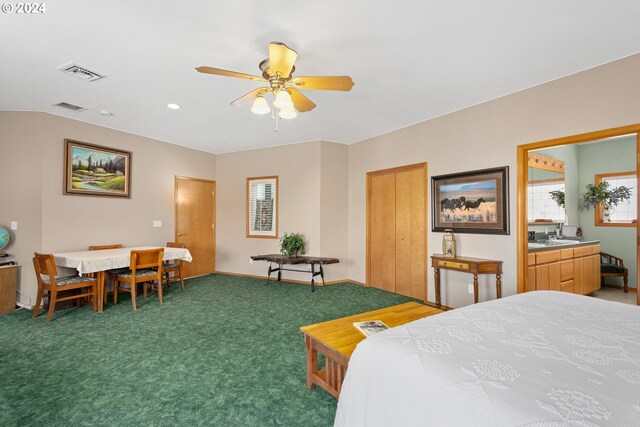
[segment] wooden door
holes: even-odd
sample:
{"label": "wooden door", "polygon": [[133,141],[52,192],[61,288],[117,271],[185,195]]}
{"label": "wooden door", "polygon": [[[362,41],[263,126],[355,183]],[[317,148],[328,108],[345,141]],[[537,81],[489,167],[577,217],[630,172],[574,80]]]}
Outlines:
{"label": "wooden door", "polygon": [[386,290],[395,293],[396,285],[395,279],[396,275],[395,261],[396,257],[396,211],[395,200],[396,180],[395,173],[371,177],[371,217],[370,242],[371,248],[370,267],[370,286]]}
{"label": "wooden door", "polygon": [[215,182],[213,181],[191,178],[175,177],[175,241],[185,244],[194,259],[191,263],[183,262],[183,271],[186,278],[208,274],[215,272]]}
{"label": "wooden door", "polygon": [[425,194],[426,179],[423,168],[410,171],[396,173],[396,277],[396,293],[419,299],[425,299],[426,267],[426,260],[427,256],[424,237],[426,232]]}
{"label": "wooden door", "polygon": [[419,299],[427,301],[427,252],[426,181],[427,177],[426,164],[421,164],[375,172],[368,173],[367,202],[367,285]]}

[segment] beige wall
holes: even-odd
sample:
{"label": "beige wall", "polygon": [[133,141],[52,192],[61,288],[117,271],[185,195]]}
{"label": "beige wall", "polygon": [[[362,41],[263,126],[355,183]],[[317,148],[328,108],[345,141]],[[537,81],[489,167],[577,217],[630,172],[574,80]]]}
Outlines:
{"label": "beige wall", "polygon": [[[127,246],[164,244],[174,238],[174,213],[173,196],[175,175],[211,179],[215,179],[215,155],[194,150],[106,128],[43,113],[15,112],[0,112],[0,143],[3,163],[0,169],[0,225],[7,227],[12,220],[19,221],[19,230],[13,233],[15,240],[8,250],[22,266],[20,289],[34,300],[36,287],[31,260],[34,251],[67,251],[84,249],[91,244],[121,243]],[[64,142],[66,138],[132,151],[132,198],[127,199],[62,195]],[[162,220],[162,228],[152,228],[152,220]],[[20,302],[29,303],[28,298],[20,297]]]}
{"label": "beige wall", "polygon": [[[640,54],[631,57],[438,118],[380,136],[349,146],[349,278],[364,282],[366,265],[365,178],[366,172],[412,163],[428,161],[430,176],[505,165],[510,167],[510,214],[511,234],[507,236],[456,234],[460,255],[500,259],[504,261],[503,295],[516,294],[516,147],[521,144],[631,124],[640,122]],[[447,271],[443,276],[443,303],[450,306],[464,306],[473,300],[466,290],[471,276]],[[429,254],[440,252],[442,233],[429,232]],[[495,290],[492,277],[490,286],[481,286],[480,299],[494,298]],[[433,277],[430,268],[429,281],[429,300],[434,301]],[[487,282],[487,277],[481,277],[481,284]]]}
{"label": "beige wall", "polygon": [[348,278],[348,268],[350,263],[348,255],[348,152],[348,145],[321,142],[321,174],[320,209],[320,226],[321,230],[320,243],[320,253],[324,256],[335,257],[340,260],[340,264],[327,266],[326,271],[331,273],[331,278],[344,279]]}
{"label": "beige wall", "polygon": [[[286,232],[298,232],[304,234],[307,253],[317,256],[346,256],[346,234],[347,202],[345,189],[347,184],[347,147],[321,141],[224,154],[216,156],[217,186],[217,232],[216,267],[218,271],[265,276],[268,265],[263,262],[249,263],[250,255],[279,253],[279,239],[246,238],[246,177],[279,175],[279,236]],[[329,281],[346,279],[345,264],[326,268],[325,279]],[[283,277],[298,280],[309,280],[309,275],[290,272],[285,272]],[[340,207],[333,211],[334,203],[340,203]],[[328,203],[323,209],[323,201]],[[325,165],[331,161],[334,165]]]}

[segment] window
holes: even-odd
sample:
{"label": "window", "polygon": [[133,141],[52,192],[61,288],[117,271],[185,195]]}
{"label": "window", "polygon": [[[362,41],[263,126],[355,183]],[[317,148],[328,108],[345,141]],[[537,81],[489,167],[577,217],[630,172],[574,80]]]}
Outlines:
{"label": "window", "polygon": [[601,226],[636,226],[636,223],[632,222],[637,220],[637,177],[635,171],[627,172],[604,174],[596,175],[596,185],[600,184],[602,181],[606,181],[610,184],[610,188],[625,186],[630,188],[631,192],[631,198],[627,201],[619,203],[610,213],[610,222],[603,222],[603,216],[600,208],[595,210],[596,225]]}
{"label": "window", "polygon": [[246,237],[251,238],[278,238],[278,176],[271,176],[269,177],[261,177],[247,178],[246,185],[246,195],[247,199],[246,214]]}
{"label": "window", "polygon": [[550,192],[558,190],[564,191],[565,186],[563,181],[557,182],[540,181],[536,182],[529,182],[528,191],[528,202],[529,222],[542,219],[546,219],[554,221],[565,221],[565,209],[559,206],[551,197]]}

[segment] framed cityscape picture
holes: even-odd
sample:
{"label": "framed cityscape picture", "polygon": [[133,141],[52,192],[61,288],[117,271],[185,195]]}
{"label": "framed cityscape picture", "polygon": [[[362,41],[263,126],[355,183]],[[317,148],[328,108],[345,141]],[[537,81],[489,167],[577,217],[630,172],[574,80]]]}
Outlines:
{"label": "framed cityscape picture", "polygon": [[65,138],[64,195],[83,195],[131,198],[131,152],[86,143]]}
{"label": "framed cityscape picture", "polygon": [[508,167],[503,167],[436,176],[432,177],[432,231],[444,231],[449,228],[458,233],[509,234],[508,191]]}

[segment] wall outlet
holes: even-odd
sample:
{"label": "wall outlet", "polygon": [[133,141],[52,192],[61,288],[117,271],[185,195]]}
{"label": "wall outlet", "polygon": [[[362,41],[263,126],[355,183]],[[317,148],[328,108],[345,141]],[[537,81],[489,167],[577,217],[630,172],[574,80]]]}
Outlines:
{"label": "wall outlet", "polygon": [[159,228],[162,227],[162,221],[160,220],[155,220],[152,222],[152,226],[155,228]]}
{"label": "wall outlet", "polygon": [[18,222],[16,221],[11,221],[10,226],[11,230],[18,230]]}
{"label": "wall outlet", "polygon": [[474,294],[474,285],[472,284],[468,284],[468,293],[470,294]]}

